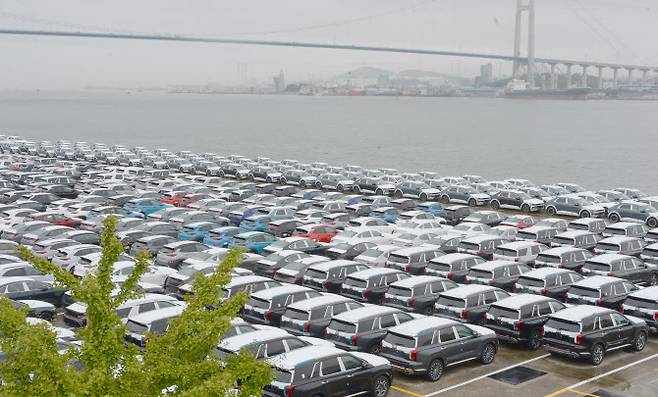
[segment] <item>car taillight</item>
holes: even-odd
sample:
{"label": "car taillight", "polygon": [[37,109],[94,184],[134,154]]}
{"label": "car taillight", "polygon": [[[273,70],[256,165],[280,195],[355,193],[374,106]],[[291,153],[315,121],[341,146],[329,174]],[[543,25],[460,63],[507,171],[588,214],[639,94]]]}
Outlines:
{"label": "car taillight", "polygon": [[518,332],[522,331],[521,330],[521,328],[524,323],[523,319],[515,322],[515,330]]}
{"label": "car taillight", "polygon": [[410,352],[409,357],[411,361],[416,361],[417,357],[417,349],[416,351],[415,349]]}
{"label": "car taillight", "polygon": [[542,295],[546,296],[548,291],[546,288],[542,288],[541,291],[541,295]]}
{"label": "car taillight", "polygon": [[451,280],[452,280],[454,276],[453,272],[448,272],[447,274],[447,278]]}
{"label": "car taillight", "polygon": [[488,314],[486,313],[484,313],[483,318],[486,322],[489,318],[488,319]]}
{"label": "car taillight", "polygon": [[520,260],[520,258],[519,257],[515,257],[514,260],[514,262],[519,262]]}
{"label": "car taillight", "polygon": [[296,385],[292,384],[291,385],[285,386],[284,389],[283,397],[292,397],[295,389]]}
{"label": "car taillight", "polygon": [[412,267],[408,264],[404,266],[404,270],[405,272],[409,272],[411,268]]}
{"label": "car taillight", "polygon": [[174,252],[166,254],[167,256],[172,257],[176,256],[176,254],[177,253]]}
{"label": "car taillight", "polygon": [[351,339],[351,343],[353,346],[357,346],[359,337],[356,335],[352,335]]}
{"label": "car taillight", "polygon": [[624,311],[624,305],[622,304],[620,304],[618,312],[619,311],[621,313],[625,312]]}
{"label": "car taillight", "polygon": [[466,309],[462,309],[461,312],[461,318],[466,319],[468,318],[468,310]]}
{"label": "car taillight", "polygon": [[310,322],[306,322],[304,326],[304,328],[305,332],[310,333],[311,325],[311,323]]}
{"label": "car taillight", "polygon": [[269,311],[266,311],[265,315],[263,316],[265,316],[265,320],[270,321],[272,313],[271,310],[267,310]]}
{"label": "car taillight", "polygon": [[409,298],[407,301],[408,305],[410,306],[414,306],[415,302],[415,299],[413,298]]}
{"label": "car taillight", "polygon": [[517,283],[515,283],[511,285],[512,292],[516,292],[517,290],[517,288],[519,288]]}
{"label": "car taillight", "polygon": [[544,326],[542,325],[539,330],[540,332],[540,334],[543,338],[544,334],[545,330],[544,331]]}
{"label": "car taillight", "polygon": [[496,281],[492,279],[491,281],[490,279],[489,285],[494,286],[496,285]]}
{"label": "car taillight", "polygon": [[322,285],[324,289],[328,289],[329,285],[329,283],[326,279],[325,281],[323,281]]}
{"label": "car taillight", "polygon": [[654,319],[658,321],[658,311],[656,312],[654,312]]}
{"label": "car taillight", "polygon": [[596,304],[598,306],[602,306],[603,304],[603,300],[601,299],[597,299]]}
{"label": "car taillight", "polygon": [[575,338],[575,343],[578,345],[582,345],[583,341],[583,335],[581,334],[577,334]]}
{"label": "car taillight", "polygon": [[364,299],[368,299],[368,298],[370,291],[366,289],[366,290],[363,291],[363,297]]}

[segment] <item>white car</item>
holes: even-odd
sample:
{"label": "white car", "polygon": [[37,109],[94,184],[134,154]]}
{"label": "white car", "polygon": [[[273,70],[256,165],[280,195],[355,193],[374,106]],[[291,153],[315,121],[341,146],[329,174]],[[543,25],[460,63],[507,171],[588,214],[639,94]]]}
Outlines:
{"label": "white car", "polygon": [[364,242],[372,242],[378,244],[384,244],[390,241],[393,235],[388,234],[384,234],[376,230],[371,230],[367,228],[358,230],[353,229],[344,231],[335,236],[331,239],[332,244],[346,243],[352,245]]}
{"label": "white car", "polygon": [[376,230],[383,234],[392,233],[396,229],[395,225],[388,222],[383,219],[374,217],[358,217],[360,218],[351,219],[348,224],[346,230],[359,229],[363,229]]}

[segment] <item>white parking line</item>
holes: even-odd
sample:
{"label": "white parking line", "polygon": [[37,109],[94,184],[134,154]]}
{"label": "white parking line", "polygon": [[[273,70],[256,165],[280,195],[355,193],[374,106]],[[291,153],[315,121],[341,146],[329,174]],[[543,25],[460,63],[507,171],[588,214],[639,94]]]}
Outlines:
{"label": "white parking line", "polygon": [[559,395],[571,389],[574,389],[586,384],[590,383],[602,378],[618,372],[632,367],[637,365],[651,360],[658,357],[658,353],[652,355],[631,363],[615,369],[571,385],[552,393],[546,395],[545,397],[554,397]]}
{"label": "white parking line", "polygon": [[492,372],[469,380],[458,384],[441,389],[425,395],[425,397],[430,397],[461,387],[474,382],[478,381],[493,375],[506,371],[510,369],[543,359],[550,356],[550,354],[546,354],[541,356],[540,356],[506,367]]}

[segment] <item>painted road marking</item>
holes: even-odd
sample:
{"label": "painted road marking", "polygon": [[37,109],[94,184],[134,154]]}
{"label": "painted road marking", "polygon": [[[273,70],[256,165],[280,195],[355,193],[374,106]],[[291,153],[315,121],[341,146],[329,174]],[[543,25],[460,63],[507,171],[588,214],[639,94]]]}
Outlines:
{"label": "painted road marking", "polygon": [[540,356],[509,366],[475,378],[469,380],[461,383],[438,390],[428,394],[423,397],[430,397],[452,390],[469,384],[486,378],[499,373],[506,371],[510,369],[543,359],[550,356],[550,354],[547,354]]}
{"label": "painted road marking", "polygon": [[591,393],[584,392],[573,389],[567,389],[568,392],[584,396],[589,397],[599,397],[598,395]]}
{"label": "painted road marking", "polygon": [[658,357],[658,353],[628,364],[618,368],[599,375],[593,377],[574,384],[567,387],[546,395],[543,397],[553,397],[557,396],[586,384],[590,383],[602,378],[621,371],[651,360]]}
{"label": "painted road marking", "polygon": [[413,392],[399,387],[395,386],[392,385],[390,388],[399,392],[410,395],[416,397],[425,397],[424,395]]}

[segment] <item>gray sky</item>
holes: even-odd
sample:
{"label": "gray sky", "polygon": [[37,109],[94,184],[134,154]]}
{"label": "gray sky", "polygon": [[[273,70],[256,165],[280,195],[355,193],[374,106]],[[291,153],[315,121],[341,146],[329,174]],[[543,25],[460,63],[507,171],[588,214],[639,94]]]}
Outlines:
{"label": "gray sky", "polygon": [[[97,30],[127,32],[143,32],[279,40],[314,41],[326,43],[375,45],[512,54],[515,0],[239,0],[116,0],[105,2],[82,0],[3,0],[0,4],[0,26],[7,28],[66,30]],[[283,68],[288,81],[326,78],[360,66],[373,66],[396,70],[420,68],[465,76],[475,76],[482,61],[455,58],[329,50],[223,45],[166,43],[58,38],[0,36],[0,50],[2,54],[0,89],[30,88],[79,88],[90,85],[105,86],[149,86],[214,82],[229,84],[240,83],[242,75],[238,71],[240,64],[246,65],[248,78],[264,82]],[[657,65],[658,61],[656,38],[658,34],[658,4],[653,0],[536,0],[536,56],[569,58]],[[494,73],[508,73],[511,67],[508,63],[494,63]]]}

